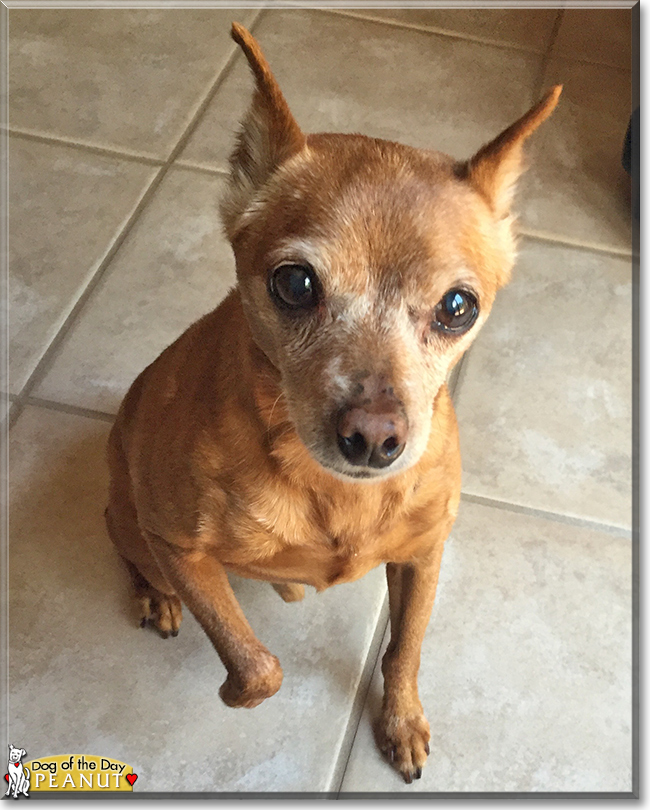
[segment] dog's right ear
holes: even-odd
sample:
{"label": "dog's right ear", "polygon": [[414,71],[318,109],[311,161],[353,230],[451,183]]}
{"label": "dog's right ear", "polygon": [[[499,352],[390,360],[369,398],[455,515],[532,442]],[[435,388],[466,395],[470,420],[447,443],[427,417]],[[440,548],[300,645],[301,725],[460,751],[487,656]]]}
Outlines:
{"label": "dog's right ear", "polygon": [[305,145],[305,137],[292,115],[285,99],[255,38],[240,24],[232,23],[232,38],[242,47],[255,78],[256,86],[251,106],[239,132],[236,146],[230,158],[231,173],[228,190],[221,204],[221,212],[227,234],[232,238],[236,231],[239,217],[246,209],[253,195],[282,163],[302,150]]}

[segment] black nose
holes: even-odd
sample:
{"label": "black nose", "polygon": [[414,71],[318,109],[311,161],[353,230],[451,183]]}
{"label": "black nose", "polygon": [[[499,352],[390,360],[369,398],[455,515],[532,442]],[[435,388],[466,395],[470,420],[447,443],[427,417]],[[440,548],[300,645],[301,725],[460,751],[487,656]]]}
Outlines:
{"label": "black nose", "polygon": [[340,414],[337,425],[337,433],[338,445],[344,457],[353,465],[377,468],[385,468],[394,462],[404,450],[408,431],[405,417],[394,411],[375,413],[371,412],[362,407],[345,408]]}

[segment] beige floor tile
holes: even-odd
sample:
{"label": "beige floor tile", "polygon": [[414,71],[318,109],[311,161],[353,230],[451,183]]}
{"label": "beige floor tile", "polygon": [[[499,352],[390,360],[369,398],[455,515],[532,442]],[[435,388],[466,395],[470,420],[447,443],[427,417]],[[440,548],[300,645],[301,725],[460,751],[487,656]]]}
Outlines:
{"label": "beige floor tile", "polygon": [[[213,9],[12,9],[9,13],[10,46],[9,61],[10,125],[15,127],[159,157],[168,155],[234,47],[228,35],[234,12]],[[237,18],[244,22],[252,20],[257,12],[253,8],[236,11]]]}
{"label": "beige floor tile", "polygon": [[102,521],[107,482],[103,451],[109,426],[99,421],[28,407],[13,429],[11,454],[10,673],[9,736],[27,750],[29,758],[58,753],[94,753],[128,762],[139,775],[134,791],[321,791],[328,788],[377,617],[385,595],[383,571],[377,570],[360,581],[317,595],[310,589],[303,603],[284,604],[268,584],[237,579],[232,582],[242,606],[258,636],[282,660],[285,681],[277,695],[254,710],[230,710],[219,700],[218,689],[225,676],[225,669],[199,626],[187,612],[178,638],[163,641],[154,631],[137,629],[126,574],[110,544]]}
{"label": "beige floor tile", "polygon": [[174,168],[166,177],[109,268],[103,285],[89,302],[64,343],[48,374],[34,392],[37,396],[109,412],[116,412],[123,396],[135,377],[193,322],[218,304],[235,281],[233,253],[222,236],[217,206],[223,182],[219,178]]}
{"label": "beige floor tile", "polygon": [[392,8],[390,9],[366,9],[353,11],[362,15],[394,20],[403,23],[426,26],[436,30],[474,37],[488,41],[525,47],[536,51],[545,52],[550,42],[552,30],[557,14],[556,9],[479,9],[459,8],[451,9],[429,8],[410,9],[406,8]]}
{"label": "beige floor tile", "polygon": [[631,250],[630,179],[622,167],[621,162],[624,139],[631,111],[631,73],[623,70],[553,58],[547,67],[544,79],[545,86],[563,82],[564,88],[558,107],[551,118],[532,139],[529,152],[531,169],[526,178],[520,206],[523,224],[531,228],[595,245]]}
{"label": "beige floor tile", "polygon": [[9,144],[9,308],[11,392],[19,392],[107,251],[135,208],[155,174],[155,168],[62,146],[53,145],[12,137]]}
{"label": "beige floor tile", "polygon": [[458,521],[444,553],[437,599],[424,643],[419,680],[421,699],[431,725],[431,753],[421,779],[407,786],[379,755],[369,727],[381,708],[381,676],[375,673],[343,783],[343,791],[459,792],[630,791],[631,783],[631,545],[627,539],[462,502]]}
{"label": "beige floor tile", "polygon": [[627,259],[526,241],[511,284],[499,293],[491,318],[470,351],[457,397],[464,471],[463,485],[466,492],[629,528],[631,517],[631,264]]}
{"label": "beige floor tile", "polygon": [[553,51],[555,55],[578,59],[584,59],[627,69],[631,69],[632,49],[632,9],[611,8],[587,9],[564,9]]}
{"label": "beige floor tile", "polygon": [[[317,11],[289,10],[267,12],[254,31],[300,125],[308,132],[321,131],[356,132],[447,152],[464,159],[517,118],[528,107],[542,57],[445,37]],[[223,167],[234,143],[234,133],[251,100],[252,80],[242,54],[217,94],[180,158],[205,165]]]}

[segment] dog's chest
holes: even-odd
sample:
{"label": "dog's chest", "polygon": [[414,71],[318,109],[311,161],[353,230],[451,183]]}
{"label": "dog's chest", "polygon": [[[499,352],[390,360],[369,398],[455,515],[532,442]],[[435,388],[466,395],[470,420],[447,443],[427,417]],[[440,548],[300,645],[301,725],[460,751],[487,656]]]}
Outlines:
{"label": "dog's chest", "polygon": [[278,583],[300,583],[310,585],[319,590],[323,590],[333,585],[358,580],[381,561],[372,554],[362,554],[345,549],[329,548],[322,545],[305,545],[289,547],[261,559],[226,563],[227,567],[242,576]]}
{"label": "dog's chest", "polygon": [[312,585],[320,590],[332,585],[357,579],[382,562],[392,559],[399,550],[395,548],[395,528],[399,526],[403,496],[391,490],[364,488],[351,493],[299,490],[278,492],[268,487],[251,497],[238,499],[239,505],[229,516],[229,534],[233,541],[227,552],[225,563],[240,575],[277,582],[300,582]]}

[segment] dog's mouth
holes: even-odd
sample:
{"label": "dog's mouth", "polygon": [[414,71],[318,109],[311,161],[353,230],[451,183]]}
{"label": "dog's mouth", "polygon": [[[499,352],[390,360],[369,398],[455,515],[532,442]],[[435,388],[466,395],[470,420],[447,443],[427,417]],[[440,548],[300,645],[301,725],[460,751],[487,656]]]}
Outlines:
{"label": "dog's mouth", "polygon": [[337,476],[346,480],[357,481],[369,481],[384,477],[386,475],[375,471],[367,470],[343,471],[333,467],[327,467],[328,471],[333,473]]}
{"label": "dog's mouth", "polygon": [[319,464],[328,472],[338,479],[349,482],[373,482],[378,480],[382,480],[395,474],[398,470],[384,471],[377,471],[369,469],[351,470],[342,470],[340,467],[322,463],[319,460]]}

